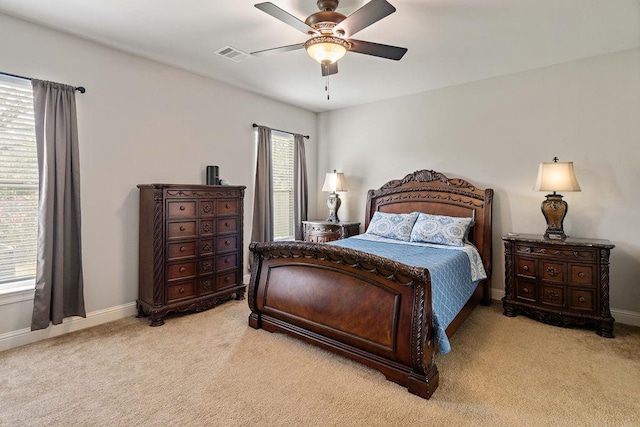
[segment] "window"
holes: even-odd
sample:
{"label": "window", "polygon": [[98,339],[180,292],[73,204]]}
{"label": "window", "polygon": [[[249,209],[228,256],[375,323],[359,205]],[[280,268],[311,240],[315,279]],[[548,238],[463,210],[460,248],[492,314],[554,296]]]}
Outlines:
{"label": "window", "polygon": [[32,88],[30,81],[0,76],[0,290],[15,286],[21,282],[34,282],[36,270],[36,257],[38,214],[38,170]]}
{"label": "window", "polygon": [[273,131],[272,134],[272,162],[273,184],[274,212],[274,240],[294,240],[294,141],[293,136]]}

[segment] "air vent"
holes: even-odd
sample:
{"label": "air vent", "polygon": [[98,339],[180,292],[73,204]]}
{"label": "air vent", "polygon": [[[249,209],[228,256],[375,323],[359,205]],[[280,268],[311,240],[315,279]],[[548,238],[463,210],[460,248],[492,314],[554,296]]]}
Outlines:
{"label": "air vent", "polygon": [[216,53],[226,58],[235,62],[240,62],[250,57],[250,55],[246,53],[232,47],[228,46],[218,50]]}

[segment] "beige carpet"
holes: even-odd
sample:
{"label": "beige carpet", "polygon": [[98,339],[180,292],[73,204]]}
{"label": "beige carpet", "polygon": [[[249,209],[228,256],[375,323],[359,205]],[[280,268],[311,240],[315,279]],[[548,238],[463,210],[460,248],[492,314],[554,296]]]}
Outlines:
{"label": "beige carpet", "polygon": [[478,307],[452,340],[452,353],[437,358],[441,384],[430,401],[418,398],[371,369],[289,337],[247,327],[247,301],[233,301],[208,311],[169,318],[163,327],[150,328],[146,319],[129,318],[0,353],[0,426],[250,426],[393,426],[415,425],[462,426],[640,426],[640,329],[615,324],[616,339],[603,339],[590,330],[566,329],[545,325],[525,317],[508,318],[501,315],[501,304],[495,301],[491,308]]}

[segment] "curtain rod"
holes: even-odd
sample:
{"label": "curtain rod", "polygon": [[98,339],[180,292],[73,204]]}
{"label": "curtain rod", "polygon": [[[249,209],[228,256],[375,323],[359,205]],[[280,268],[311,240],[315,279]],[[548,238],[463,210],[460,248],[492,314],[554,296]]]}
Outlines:
{"label": "curtain rod", "polygon": [[[295,135],[295,133],[287,131],[285,131],[277,129],[271,129],[278,132],[280,132],[285,133],[293,135]],[[302,134],[303,138],[308,139],[310,138],[309,135],[303,135]],[[258,124],[254,123],[252,125],[254,128],[259,126]]]}
{"label": "curtain rod", "polygon": [[[0,71],[0,74],[12,77],[31,81],[35,79],[32,78],[18,75],[4,72]],[[86,89],[82,86],[77,86],[79,87],[74,87],[75,90],[81,93],[85,93]]]}

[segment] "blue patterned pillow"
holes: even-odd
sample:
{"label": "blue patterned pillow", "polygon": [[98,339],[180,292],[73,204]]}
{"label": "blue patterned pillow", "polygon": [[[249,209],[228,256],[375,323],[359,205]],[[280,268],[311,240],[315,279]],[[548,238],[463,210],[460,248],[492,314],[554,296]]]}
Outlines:
{"label": "blue patterned pillow", "polygon": [[468,231],[473,220],[472,218],[465,218],[434,215],[420,213],[410,234],[410,241],[440,244],[454,246],[463,246]]}
{"label": "blue patterned pillow", "polygon": [[414,224],[419,214],[415,212],[408,214],[390,214],[376,211],[373,216],[365,233],[374,234],[382,237],[405,241],[409,241]]}

